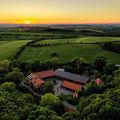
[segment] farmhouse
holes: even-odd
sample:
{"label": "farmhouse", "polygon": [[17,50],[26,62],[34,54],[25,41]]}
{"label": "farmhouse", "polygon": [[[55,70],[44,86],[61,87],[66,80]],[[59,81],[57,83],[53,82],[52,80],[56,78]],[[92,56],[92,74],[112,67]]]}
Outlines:
{"label": "farmhouse", "polygon": [[64,71],[64,69],[57,69],[55,72],[56,76],[62,78],[66,79],[72,82],[73,82],[84,85],[88,83],[89,82],[89,78],[85,76],[79,75],[72,73]]}
{"label": "farmhouse", "polygon": [[73,94],[77,92],[75,91],[82,90],[84,88],[84,84],[85,85],[89,82],[89,78],[85,76],[81,75],[78,75],[73,73],[67,72],[63,69],[57,69],[56,71],[52,70],[48,70],[44,71],[31,73],[28,77],[27,77],[30,82],[29,82],[31,86],[35,87],[33,88],[39,91],[42,91],[46,82],[49,80],[47,79],[55,80],[54,91],[56,95],[67,94]]}
{"label": "farmhouse", "polygon": [[48,70],[46,71],[39,72],[33,73],[32,73],[27,77],[29,81],[29,85],[31,86],[38,91],[42,91],[45,83],[43,79],[55,76],[55,72],[52,70]]}
{"label": "farmhouse", "polygon": [[38,90],[38,91],[42,92],[44,85],[45,82],[42,80],[38,78],[34,78],[30,81],[29,82],[29,83],[32,87],[33,85],[33,88]]}

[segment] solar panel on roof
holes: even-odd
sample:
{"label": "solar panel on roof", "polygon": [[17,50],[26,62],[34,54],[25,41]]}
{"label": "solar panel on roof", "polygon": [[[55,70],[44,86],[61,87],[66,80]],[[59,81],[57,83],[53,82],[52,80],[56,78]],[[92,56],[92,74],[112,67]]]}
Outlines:
{"label": "solar panel on roof", "polygon": [[62,71],[59,69],[58,68],[55,72],[57,77],[58,76],[66,79],[72,80],[77,82],[86,83],[87,83],[88,79],[87,77],[78,75],[76,74],[64,71]]}

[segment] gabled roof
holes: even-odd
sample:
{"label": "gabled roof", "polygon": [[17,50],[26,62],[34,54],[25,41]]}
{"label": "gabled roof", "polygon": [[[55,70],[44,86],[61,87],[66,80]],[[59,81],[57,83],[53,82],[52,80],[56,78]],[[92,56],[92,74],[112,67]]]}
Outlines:
{"label": "gabled roof", "polygon": [[63,81],[62,87],[69,89],[73,91],[82,90],[82,86],[71,82],[65,81]]}
{"label": "gabled roof", "polygon": [[85,84],[88,82],[89,78],[82,75],[78,75],[73,73],[67,72],[63,70],[59,69],[58,68],[55,72],[56,76],[70,80],[77,82],[79,82]]}
{"label": "gabled roof", "polygon": [[98,84],[99,85],[104,83],[104,81],[102,79],[98,78],[96,80],[96,84]]}
{"label": "gabled roof", "polygon": [[36,72],[32,74],[39,76],[38,77],[42,79],[43,78],[54,77],[55,75],[55,74],[54,70],[45,70],[47,71]]}
{"label": "gabled roof", "polygon": [[33,87],[40,88],[41,86],[41,84],[42,86],[45,82],[42,80],[38,78],[33,78],[31,81],[31,83],[35,86]]}

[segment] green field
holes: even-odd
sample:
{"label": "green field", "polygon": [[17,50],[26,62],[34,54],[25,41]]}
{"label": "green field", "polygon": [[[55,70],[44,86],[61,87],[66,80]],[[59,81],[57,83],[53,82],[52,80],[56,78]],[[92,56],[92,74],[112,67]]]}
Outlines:
{"label": "green field", "polygon": [[19,41],[0,41],[0,60],[6,59],[10,59],[14,56],[18,49],[20,47],[26,44],[29,40],[23,40]]}
{"label": "green field", "polygon": [[52,39],[48,40],[43,40],[36,43],[37,45],[37,43],[42,44],[50,44],[63,43],[69,42],[74,43],[82,43],[80,42],[85,43],[90,43],[103,42],[117,41],[120,41],[120,37],[79,37],[81,38],[69,39],[60,39],[50,40]]}
{"label": "green field", "polygon": [[23,53],[22,53],[20,57],[19,55],[19,60],[24,61],[30,61],[37,60],[37,59],[42,61],[40,62],[44,62],[51,59],[52,57],[51,58],[51,53],[56,52],[58,56],[57,56],[60,60],[61,61],[63,62],[68,61],[75,57],[82,57],[86,59],[87,61],[92,62],[93,62],[94,59],[98,56],[103,56],[108,59],[110,60],[108,61],[112,61],[116,63],[120,63],[120,55],[118,54],[107,51],[104,50],[97,45],[91,44],[63,44],[65,45],[60,45],[44,47],[27,47]]}
{"label": "green field", "polygon": [[120,37],[86,37],[78,39],[77,38],[76,42],[80,42],[78,41],[85,43],[90,43],[103,42],[107,42],[116,41],[120,41]]}

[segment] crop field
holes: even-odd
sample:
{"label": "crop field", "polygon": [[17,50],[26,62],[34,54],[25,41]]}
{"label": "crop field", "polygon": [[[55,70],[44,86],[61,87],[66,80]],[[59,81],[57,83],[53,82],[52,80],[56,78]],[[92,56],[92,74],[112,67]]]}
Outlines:
{"label": "crop field", "polygon": [[43,40],[36,43],[37,45],[37,43],[42,44],[50,44],[63,43],[69,42],[70,43],[82,43],[80,42],[85,43],[90,43],[103,42],[119,41],[120,41],[120,37],[79,37],[81,38],[69,39],[58,39],[50,40],[52,39],[47,40]]}
{"label": "crop field", "polygon": [[120,41],[120,37],[83,37],[85,38],[77,39],[76,42],[79,42],[80,39],[80,42],[86,43],[90,43],[103,42],[107,42],[116,41]]}
{"label": "crop field", "polygon": [[26,44],[29,40],[23,40],[19,41],[0,41],[0,60],[6,59],[10,59],[14,56],[18,49],[20,47]]}
{"label": "crop field", "polygon": [[94,62],[92,61],[98,56],[103,56],[108,59],[110,60],[108,61],[113,61],[115,63],[120,63],[120,55],[115,53],[114,53],[104,50],[97,45],[93,44],[64,44],[62,45],[51,46],[41,47],[27,47],[19,57],[19,60],[22,61],[26,61],[41,60],[39,61],[44,62],[48,60],[52,59],[51,55],[54,51],[57,55],[57,56],[60,60],[62,62],[70,61],[72,58],[77,57],[82,57],[88,61],[90,62]]}
{"label": "crop field", "polygon": [[48,40],[42,40],[35,43],[36,44],[49,44],[53,45],[52,44],[62,43],[71,42],[75,40],[73,39],[53,39],[55,40],[51,39],[53,40],[50,39]]}

